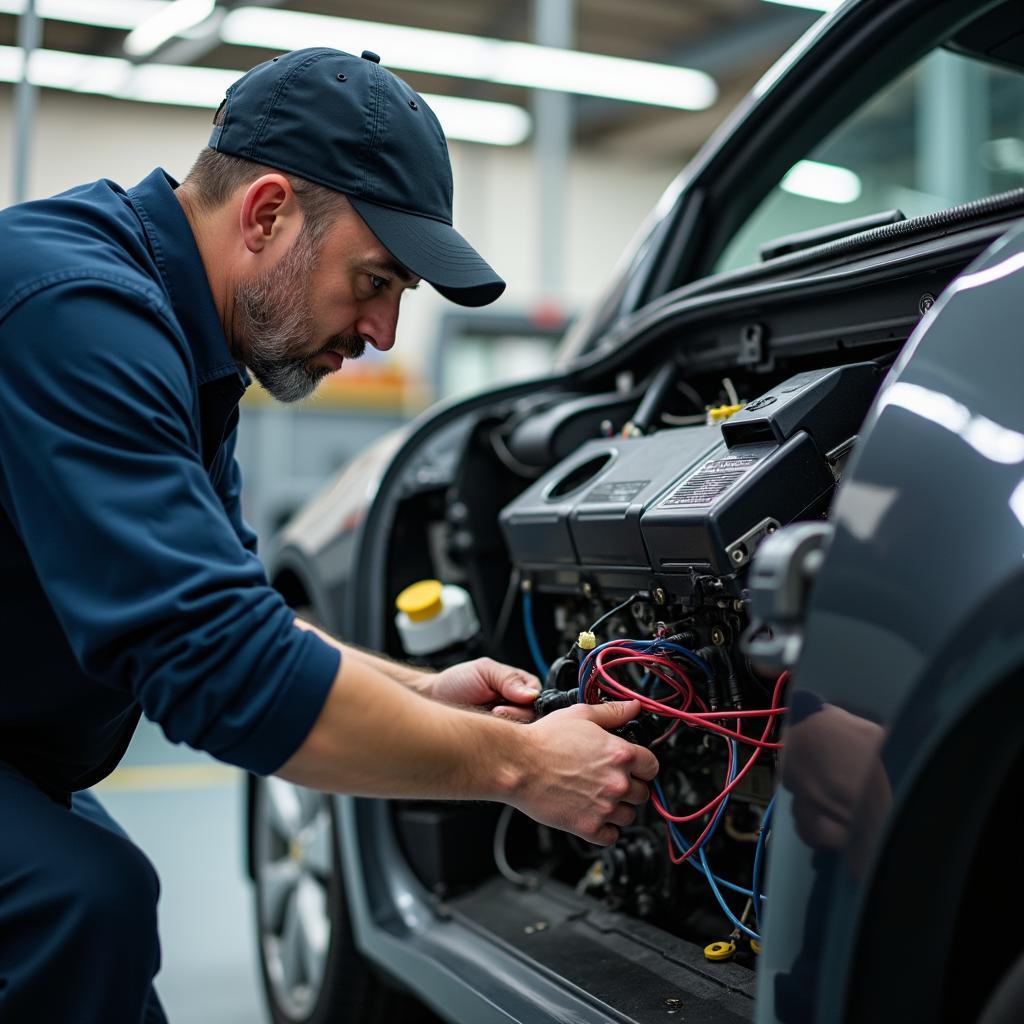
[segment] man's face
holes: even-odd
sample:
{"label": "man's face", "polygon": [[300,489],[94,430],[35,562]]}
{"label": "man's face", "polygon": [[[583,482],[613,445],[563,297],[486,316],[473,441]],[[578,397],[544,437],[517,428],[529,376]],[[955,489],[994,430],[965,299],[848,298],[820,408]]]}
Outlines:
{"label": "man's face", "polygon": [[254,376],[272,396],[285,403],[307,398],[324,376],[341,368],[344,359],[360,358],[367,343],[384,352],[394,345],[400,297],[404,289],[417,287],[418,279],[400,267],[353,210],[341,215],[318,242],[303,228],[291,249],[265,272],[236,285],[232,344]]}

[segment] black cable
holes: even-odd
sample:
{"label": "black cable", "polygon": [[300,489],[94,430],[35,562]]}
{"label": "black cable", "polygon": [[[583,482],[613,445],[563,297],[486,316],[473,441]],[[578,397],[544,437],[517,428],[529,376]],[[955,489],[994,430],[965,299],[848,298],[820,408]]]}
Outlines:
{"label": "black cable", "polygon": [[544,471],[544,467],[535,467],[527,464],[518,459],[509,449],[504,436],[496,427],[488,435],[494,453],[506,468],[520,476],[529,479],[537,479]]}
{"label": "black cable", "polygon": [[490,648],[492,656],[496,656],[500,649],[500,645],[506,634],[511,616],[514,609],[519,588],[520,578],[520,571],[516,568],[511,571],[508,586],[498,619],[491,637]]}
{"label": "black cable", "polygon": [[645,433],[656,419],[665,402],[667,396],[675,384],[679,369],[675,362],[671,361],[659,368],[641,399],[631,420],[632,425],[639,433]]}
{"label": "black cable", "polygon": [[595,632],[600,625],[624,609],[635,601],[648,599],[646,592],[641,592],[634,593],[624,601],[599,617],[590,627],[590,632]]}

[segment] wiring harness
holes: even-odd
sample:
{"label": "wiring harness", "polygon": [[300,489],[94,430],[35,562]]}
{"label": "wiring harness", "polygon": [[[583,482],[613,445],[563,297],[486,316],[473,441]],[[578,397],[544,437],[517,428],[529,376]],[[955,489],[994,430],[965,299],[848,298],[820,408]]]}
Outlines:
{"label": "wiring harness", "polygon": [[[789,673],[780,676],[774,686],[769,708],[752,710],[723,709],[711,711],[696,690],[691,674],[699,671],[708,682],[714,677],[711,667],[697,653],[667,639],[612,641],[594,647],[580,663],[578,699],[581,703],[599,703],[604,696],[622,700],[634,700],[667,726],[651,745],[661,744],[683,726],[721,738],[726,748],[726,773],[723,788],[699,809],[681,816],[671,812],[662,784],[656,779],[652,786],[652,804],[665,823],[669,858],[674,865],[688,864],[703,874],[719,906],[737,931],[756,941],[760,939],[760,922],[766,897],[761,893],[761,871],[773,803],[764,812],[758,834],[750,885],[744,886],[723,879],[713,872],[708,860],[708,847],[717,832],[732,794],[766,750],[781,750],[781,744],[770,739],[780,717],[788,710],[779,703]],[[748,910],[738,916],[725,899],[722,889],[746,898]],[[621,680],[632,665],[645,674],[638,688]],[[704,821],[703,829],[694,840],[685,838],[679,826]],[[760,737],[743,733],[745,720],[763,720]],[[656,680],[668,687],[668,694],[655,697],[650,692]],[[750,927],[744,919],[752,907],[756,928]],[[739,747],[752,748],[741,766]]]}

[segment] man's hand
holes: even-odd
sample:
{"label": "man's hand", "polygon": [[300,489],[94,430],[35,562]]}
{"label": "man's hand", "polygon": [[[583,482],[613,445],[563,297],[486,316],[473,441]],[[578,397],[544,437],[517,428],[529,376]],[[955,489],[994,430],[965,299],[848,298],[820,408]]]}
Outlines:
{"label": "man's hand", "polygon": [[[298,749],[276,773],[297,784],[338,793],[391,798],[491,800],[511,804],[541,823],[571,832],[597,845],[608,845],[617,840],[620,828],[634,822],[637,806],[648,799],[647,782],[658,774],[658,763],[651,752],[610,733],[640,712],[639,701],[572,706],[527,726],[508,720],[509,712],[525,713],[526,692],[515,693],[515,686],[537,682],[529,675],[484,659],[405,684],[379,671],[372,656],[344,657],[316,722]],[[481,715],[465,708],[476,699],[511,702],[502,714]],[[420,682],[442,680],[441,699],[424,700],[412,690],[430,693]]]}
{"label": "man's hand", "polygon": [[640,710],[638,701],[618,701],[592,705],[577,705],[553,713],[520,732],[529,741],[533,763],[523,782],[521,791],[506,800],[537,821],[572,833],[595,845],[606,846],[616,842],[621,828],[630,825],[636,819],[636,808],[649,798],[647,782],[655,778],[660,767],[652,752],[609,733],[634,718]]}
{"label": "man's hand", "polygon": [[534,675],[487,658],[482,658],[462,663],[434,675],[426,676],[420,687],[420,692],[428,697],[445,703],[491,710],[492,714],[514,721],[529,722],[535,718],[531,706],[540,692],[540,683]]}

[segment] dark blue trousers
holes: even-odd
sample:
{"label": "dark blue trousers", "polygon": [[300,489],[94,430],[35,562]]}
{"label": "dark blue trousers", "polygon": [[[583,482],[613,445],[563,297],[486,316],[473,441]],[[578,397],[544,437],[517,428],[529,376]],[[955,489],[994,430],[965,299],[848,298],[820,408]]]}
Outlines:
{"label": "dark blue trousers", "polygon": [[152,864],[89,792],[74,795],[70,809],[0,761],[0,1024],[166,1024],[166,1019],[151,983],[160,963],[156,910],[160,884]]}

